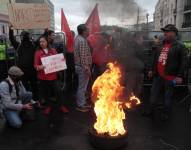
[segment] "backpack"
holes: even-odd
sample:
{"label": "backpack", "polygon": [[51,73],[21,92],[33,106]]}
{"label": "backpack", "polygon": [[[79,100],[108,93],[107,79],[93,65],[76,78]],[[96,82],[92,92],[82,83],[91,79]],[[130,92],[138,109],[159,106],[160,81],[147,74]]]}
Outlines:
{"label": "backpack", "polygon": [[[8,84],[9,88],[9,92],[11,95],[13,88],[9,80],[7,79],[6,79],[1,82],[6,82]],[[0,98],[1,100],[1,95]]]}
{"label": "backpack", "polygon": [[[9,88],[9,92],[11,95],[13,88],[11,84],[8,79],[6,79],[1,82],[6,82],[8,84]],[[0,96],[0,118],[3,118],[3,110],[2,106],[1,95]]]}

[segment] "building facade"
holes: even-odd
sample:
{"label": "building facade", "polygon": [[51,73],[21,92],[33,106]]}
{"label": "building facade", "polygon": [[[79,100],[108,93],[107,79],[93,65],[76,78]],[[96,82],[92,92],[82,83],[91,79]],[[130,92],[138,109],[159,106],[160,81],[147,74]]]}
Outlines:
{"label": "building facade", "polygon": [[168,24],[176,24],[176,12],[177,4],[177,0],[158,0],[158,2],[155,8],[154,19],[155,30],[160,30],[160,28],[161,28]]}
{"label": "building facade", "polygon": [[154,16],[154,22],[155,30],[158,30],[168,24],[174,24],[180,30],[191,30],[191,0],[158,0],[158,3],[156,4]]}
{"label": "building facade", "polygon": [[12,0],[13,1],[5,0],[1,0],[0,9],[0,36],[4,35],[2,36],[7,36],[8,34],[9,19],[8,14],[7,4],[10,2],[15,2]]}

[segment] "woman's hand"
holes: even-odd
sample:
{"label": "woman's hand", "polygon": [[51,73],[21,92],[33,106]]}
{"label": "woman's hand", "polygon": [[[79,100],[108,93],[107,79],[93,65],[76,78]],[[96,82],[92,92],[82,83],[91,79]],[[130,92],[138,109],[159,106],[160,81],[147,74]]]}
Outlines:
{"label": "woman's hand", "polygon": [[37,68],[38,71],[44,70],[45,68],[45,66],[41,65],[40,64]]}

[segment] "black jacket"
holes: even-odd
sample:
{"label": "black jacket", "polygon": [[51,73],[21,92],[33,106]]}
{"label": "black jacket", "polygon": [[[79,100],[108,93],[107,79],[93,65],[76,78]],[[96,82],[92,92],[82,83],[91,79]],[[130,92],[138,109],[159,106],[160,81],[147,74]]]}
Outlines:
{"label": "black jacket", "polygon": [[[184,73],[187,65],[187,50],[185,46],[181,43],[179,41],[175,40],[172,44],[171,49],[170,47],[166,63],[165,72],[166,75],[170,75],[178,77],[184,77]],[[154,75],[158,75],[157,66],[158,60],[161,52],[164,45],[162,43],[162,45],[155,47],[153,54],[152,65],[151,64],[151,69],[154,73]]]}
{"label": "black jacket", "polygon": [[17,52],[18,57],[17,60],[17,65],[22,68],[30,69],[33,68],[34,62],[35,47],[33,43],[28,39],[23,39],[21,43],[17,42],[13,34],[13,30],[10,29],[9,32],[9,38],[12,45]]}

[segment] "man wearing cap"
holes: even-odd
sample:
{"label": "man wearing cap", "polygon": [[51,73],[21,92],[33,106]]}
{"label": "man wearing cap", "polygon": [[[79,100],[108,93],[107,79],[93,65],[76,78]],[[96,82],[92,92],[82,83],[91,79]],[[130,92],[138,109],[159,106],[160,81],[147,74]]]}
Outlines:
{"label": "man wearing cap", "polygon": [[173,25],[172,24],[168,24],[163,28],[160,29],[164,32],[164,39],[163,43],[159,46],[157,48],[153,56],[153,61],[151,69],[149,72],[148,76],[150,77],[154,77],[153,84],[152,84],[150,101],[152,110],[154,109],[157,104],[157,99],[159,96],[161,90],[164,86],[164,111],[161,115],[161,120],[166,120],[169,118],[169,114],[171,110],[172,104],[172,99],[174,86],[177,84],[182,84],[183,80],[184,72],[186,68],[186,63],[187,51],[185,46],[177,40],[178,29]]}
{"label": "man wearing cap", "polygon": [[75,48],[74,52],[75,68],[76,72],[78,76],[78,86],[76,98],[77,100],[77,110],[83,112],[87,112],[90,107],[87,103],[85,96],[85,95],[90,77],[91,75],[91,70],[92,60],[91,51],[88,43],[87,38],[89,34],[88,29],[85,24],[82,24],[77,27],[78,33],[79,35],[76,37],[74,46]]}
{"label": "man wearing cap", "polygon": [[27,113],[31,118],[29,120],[33,118],[34,115],[33,110],[32,103],[34,103],[34,101],[32,99],[32,93],[25,90],[25,89],[21,81],[20,80],[23,75],[24,75],[23,71],[19,68],[15,66],[12,66],[8,71],[8,78],[4,80],[0,83],[0,106],[3,112],[3,114],[8,124],[12,127],[16,128],[20,128],[22,125],[22,121],[20,115],[20,113],[21,111]]}

